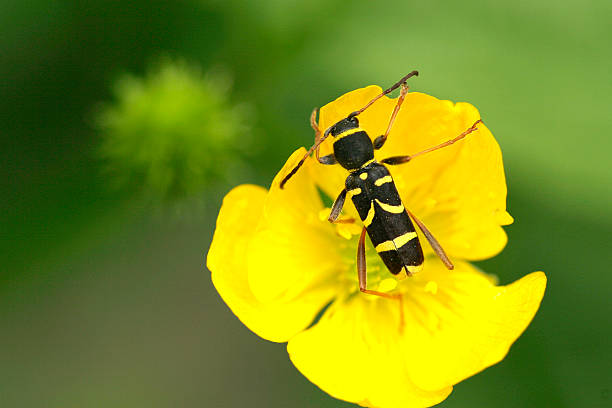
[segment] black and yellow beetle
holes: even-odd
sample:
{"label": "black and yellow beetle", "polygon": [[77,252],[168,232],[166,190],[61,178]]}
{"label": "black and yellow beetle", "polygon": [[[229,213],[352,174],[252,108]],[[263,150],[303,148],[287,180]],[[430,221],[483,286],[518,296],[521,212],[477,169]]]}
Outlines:
{"label": "black and yellow beetle", "polygon": [[[333,223],[337,221],[348,193],[354,204],[364,225],[360,236],[357,254],[357,263],[360,292],[401,300],[401,294],[385,293],[367,289],[366,282],[365,233],[367,232],[376,250],[391,273],[400,279],[410,276],[421,269],[424,261],[423,252],[411,219],[418,225],[435,252],[449,270],[454,266],[440,245],[423,223],[404,207],[392,177],[385,165],[396,165],[408,162],[416,157],[453,144],[477,129],[478,121],[460,135],[443,143],[411,155],[389,157],[378,162],[374,157],[374,150],[383,147],[408,90],[406,82],[410,77],[419,75],[417,71],[412,71],[395,84],[378,95],[359,110],[351,113],[321,133],[315,121],[317,110],[315,109],[311,117],[311,124],[315,132],[315,142],[301,160],[282,180],[280,184],[281,189],[297,171],[314,150],[318,162],[326,165],[339,164],[350,172],[345,183],[345,187],[339,194],[332,207],[328,220]],[[360,127],[357,116],[382,97],[401,86],[400,94],[385,133],[372,141],[366,131]],[[334,136],[333,153],[326,156],[319,157],[319,146],[330,135]]]}

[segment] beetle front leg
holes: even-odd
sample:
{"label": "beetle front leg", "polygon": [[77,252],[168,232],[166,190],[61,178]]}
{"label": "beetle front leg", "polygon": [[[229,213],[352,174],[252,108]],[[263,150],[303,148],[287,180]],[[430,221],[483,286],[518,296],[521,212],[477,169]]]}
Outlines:
{"label": "beetle front leg", "polygon": [[[311,114],[310,121],[311,126],[315,132],[315,144],[320,143],[322,135],[320,130],[316,121],[317,111],[318,113],[318,108],[314,108]],[[325,165],[332,165],[337,163],[337,162],[333,153],[322,157],[320,155],[320,145],[315,150],[315,156],[318,162]]]}

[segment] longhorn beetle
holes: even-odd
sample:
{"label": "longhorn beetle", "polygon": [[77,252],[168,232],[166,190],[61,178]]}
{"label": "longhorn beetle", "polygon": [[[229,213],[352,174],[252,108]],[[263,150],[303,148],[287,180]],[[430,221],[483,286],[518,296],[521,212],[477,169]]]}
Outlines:
{"label": "longhorn beetle", "polygon": [[[445,142],[411,155],[389,157],[378,162],[374,157],[374,150],[382,148],[388,136],[408,90],[406,82],[411,76],[418,76],[418,71],[412,71],[392,86],[378,95],[359,110],[353,112],[327,129],[322,135],[316,123],[317,108],[312,113],[310,121],[315,133],[315,143],[292,170],[283,178],[280,184],[281,189],[298,170],[314,150],[319,163],[326,165],[339,164],[350,172],[346,180],[344,189],[340,192],[333,205],[328,220],[332,223],[337,222],[348,193],[359,214],[364,226],[361,232],[357,252],[357,265],[360,292],[400,300],[400,328],[403,327],[403,311],[401,294],[387,293],[366,289],[365,233],[367,232],[379,255],[392,275],[399,279],[403,279],[421,270],[424,260],[423,252],[411,219],[415,221],[437,255],[448,269],[455,268],[438,242],[427,228],[415,215],[405,208],[389,171],[384,165],[398,165],[409,161],[417,157],[450,145],[460,140],[477,129],[480,119],[458,136]],[[400,94],[385,133],[372,141],[364,129],[360,128],[358,116],[379,99],[401,86]],[[334,138],[333,153],[322,157],[319,153],[320,144],[331,134]]]}

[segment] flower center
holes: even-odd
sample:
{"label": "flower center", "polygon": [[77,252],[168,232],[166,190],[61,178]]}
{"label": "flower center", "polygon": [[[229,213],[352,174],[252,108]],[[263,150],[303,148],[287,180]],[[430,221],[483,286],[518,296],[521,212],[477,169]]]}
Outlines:
{"label": "flower center", "polygon": [[[352,294],[359,291],[359,278],[356,264],[357,258],[357,251],[359,236],[363,227],[359,221],[349,222],[348,217],[340,216],[338,222],[334,224],[336,236],[337,235],[345,240],[338,248],[342,255],[343,264],[341,280],[346,282],[349,293]],[[367,288],[373,290],[386,293],[398,290],[401,284],[389,271],[378,254],[373,247],[369,239],[366,239],[366,270]],[[319,218],[323,221],[327,222],[327,218],[330,212],[330,208],[325,208],[319,213]]]}

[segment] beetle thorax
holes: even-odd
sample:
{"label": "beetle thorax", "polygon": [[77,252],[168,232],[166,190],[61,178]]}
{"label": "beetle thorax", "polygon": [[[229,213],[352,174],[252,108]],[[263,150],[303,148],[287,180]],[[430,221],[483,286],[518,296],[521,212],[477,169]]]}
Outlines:
{"label": "beetle thorax", "polygon": [[331,130],[331,134],[335,139],[333,145],[334,151],[334,155],[338,163],[347,170],[354,170],[358,169],[373,159],[374,159],[374,151],[371,139],[365,131],[359,127],[359,123],[356,117],[349,117],[340,121],[333,126]]}

